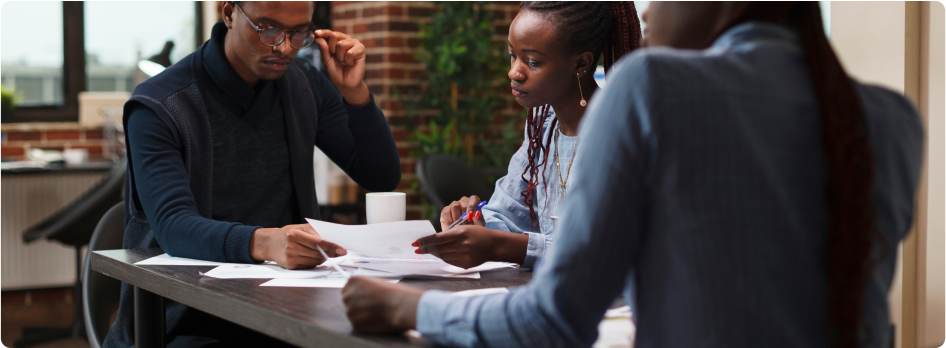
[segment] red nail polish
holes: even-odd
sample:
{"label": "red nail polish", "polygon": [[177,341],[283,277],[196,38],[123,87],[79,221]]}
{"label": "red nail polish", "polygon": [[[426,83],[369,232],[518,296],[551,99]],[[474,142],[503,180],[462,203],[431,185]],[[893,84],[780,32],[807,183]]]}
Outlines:
{"label": "red nail polish", "polygon": [[422,254],[422,253],[420,249],[416,249],[415,252],[417,254]]}
{"label": "red nail polish", "polygon": [[478,210],[475,217],[475,219],[479,219],[481,218],[481,214]]}
{"label": "red nail polish", "polygon": [[420,246],[419,245],[419,243],[415,241],[415,242],[411,244],[411,246],[416,247]]}
{"label": "red nail polish", "polygon": [[472,222],[474,217],[473,214],[468,214],[468,221],[471,222]]}

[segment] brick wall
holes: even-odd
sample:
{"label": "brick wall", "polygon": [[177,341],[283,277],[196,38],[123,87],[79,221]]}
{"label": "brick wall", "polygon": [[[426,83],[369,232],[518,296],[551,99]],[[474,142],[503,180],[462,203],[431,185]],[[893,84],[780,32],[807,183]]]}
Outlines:
{"label": "brick wall", "polygon": [[[73,302],[72,287],[68,288],[59,288],[11,291],[3,291],[0,295],[0,311],[3,315],[0,319],[0,334],[3,346],[12,347],[15,340],[22,337],[22,328],[27,327],[67,327],[72,323],[74,306]],[[56,344],[64,344],[61,340]]]}
{"label": "brick wall", "polygon": [[27,151],[33,148],[40,148],[45,150],[88,149],[90,160],[101,160],[105,141],[102,128],[82,128],[76,123],[65,123],[38,123],[6,124],[2,125],[2,132],[4,136],[2,142],[2,152],[0,156],[6,159],[17,160],[25,160]]}
{"label": "brick wall", "polygon": [[[411,121],[403,109],[393,99],[391,86],[396,86],[403,91],[421,86],[425,72],[424,64],[415,62],[414,55],[419,44],[418,33],[420,23],[429,22],[429,17],[436,9],[435,5],[429,2],[356,1],[348,2],[332,2],[333,30],[350,34],[364,43],[367,52],[365,80],[378,105],[392,124],[400,124]],[[392,129],[401,157],[403,178],[397,190],[408,193],[407,219],[420,219],[420,197],[411,187],[417,181],[415,173],[416,159],[409,155],[415,145],[410,142],[410,130],[395,125]],[[494,40],[506,42],[509,24],[519,11],[518,2],[498,2],[488,4],[487,8],[493,11],[495,30]],[[509,94],[510,105],[502,114],[508,116],[522,115],[522,110]]]}

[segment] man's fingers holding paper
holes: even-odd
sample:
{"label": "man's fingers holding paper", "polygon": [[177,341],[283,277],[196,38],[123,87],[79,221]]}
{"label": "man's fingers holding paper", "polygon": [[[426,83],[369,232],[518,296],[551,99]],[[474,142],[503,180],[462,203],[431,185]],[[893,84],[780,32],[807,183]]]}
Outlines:
{"label": "man's fingers holding paper", "polygon": [[291,242],[293,242],[303,246],[311,250],[322,259],[321,254],[317,251],[317,246],[321,247],[329,257],[336,257],[346,255],[347,251],[338,245],[324,240],[309,225],[303,225],[309,229],[302,229],[291,231],[287,238]]}

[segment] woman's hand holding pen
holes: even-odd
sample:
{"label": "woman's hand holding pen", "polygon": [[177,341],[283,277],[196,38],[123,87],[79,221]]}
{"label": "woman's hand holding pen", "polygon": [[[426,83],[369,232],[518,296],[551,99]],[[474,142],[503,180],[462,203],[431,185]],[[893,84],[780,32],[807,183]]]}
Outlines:
{"label": "woman's hand holding pen", "polygon": [[[480,226],[485,226],[485,220],[482,214],[477,209],[477,207],[481,201],[479,197],[475,195],[468,197],[463,197],[459,200],[453,202],[442,210],[442,213],[440,219],[442,229],[446,231],[447,227],[462,217],[464,213],[468,214],[467,216],[473,215],[472,224]],[[469,224],[469,222],[465,222],[462,224]]]}

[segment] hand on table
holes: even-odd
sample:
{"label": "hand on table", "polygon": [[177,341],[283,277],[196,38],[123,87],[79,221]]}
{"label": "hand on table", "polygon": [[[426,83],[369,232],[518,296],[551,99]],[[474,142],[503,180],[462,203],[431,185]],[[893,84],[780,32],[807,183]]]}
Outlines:
{"label": "hand on table", "polygon": [[528,235],[488,229],[482,226],[474,225],[461,225],[446,231],[419,239],[412,245],[419,248],[414,253],[423,254],[431,254],[452,265],[463,268],[471,268],[488,261],[499,261],[523,263],[528,243]]}
{"label": "hand on table", "polygon": [[417,307],[420,298],[424,291],[399,284],[392,284],[382,279],[355,276],[350,279],[342,290],[342,298],[346,308],[346,314],[355,330],[368,333],[381,334],[396,334],[415,328]]}
{"label": "hand on table", "polygon": [[280,228],[262,228],[255,230],[251,238],[251,255],[257,261],[270,260],[274,261],[280,266],[287,269],[303,269],[312,268],[322,263],[326,260],[317,249],[317,245],[321,247],[329,257],[334,257],[346,255],[347,251],[336,244],[322,240],[318,233],[309,224],[300,224],[296,225],[290,225]]}
{"label": "hand on table", "polygon": [[325,67],[327,75],[347,102],[351,105],[356,106],[364,105],[370,101],[370,96],[367,86],[364,82],[366,52],[364,44],[347,34],[325,29],[315,30],[316,39],[321,55],[322,62]]}
{"label": "hand on table", "polygon": [[[463,197],[447,206],[443,209],[440,219],[442,229],[446,230],[449,225],[453,223],[462,216],[465,212],[469,214],[474,214],[473,223],[474,225],[485,226],[485,220],[481,214],[477,215],[476,207],[482,201],[477,195],[467,197]],[[466,225],[471,224],[468,222],[464,222],[460,225]]]}

